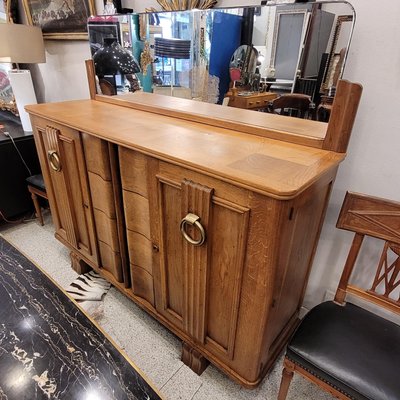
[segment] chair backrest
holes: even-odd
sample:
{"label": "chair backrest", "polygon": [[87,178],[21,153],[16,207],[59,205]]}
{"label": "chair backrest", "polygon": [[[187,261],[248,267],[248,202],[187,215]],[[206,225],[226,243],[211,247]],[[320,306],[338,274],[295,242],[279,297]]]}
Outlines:
{"label": "chair backrest", "polygon": [[115,87],[108,81],[105,79],[99,79],[99,84],[102,94],[111,96],[117,94]]}
{"label": "chair backrest", "polygon": [[[347,192],[337,223],[338,228],[355,232],[355,234],[337,290],[335,298],[336,302],[343,303],[347,293],[351,293],[396,313],[400,313],[400,297],[399,293],[400,287],[400,203],[366,195]],[[374,278],[368,289],[358,287],[349,283],[352,274],[365,236],[369,236],[381,240],[384,245],[379,259]]]}
{"label": "chair backrest", "polygon": [[[302,118],[304,117],[306,112],[309,111],[311,103],[311,97],[308,95],[296,93],[290,94],[285,94],[279,97],[272,101],[271,107],[274,113],[285,115],[298,116]],[[292,113],[291,110],[296,110],[297,115]]]}

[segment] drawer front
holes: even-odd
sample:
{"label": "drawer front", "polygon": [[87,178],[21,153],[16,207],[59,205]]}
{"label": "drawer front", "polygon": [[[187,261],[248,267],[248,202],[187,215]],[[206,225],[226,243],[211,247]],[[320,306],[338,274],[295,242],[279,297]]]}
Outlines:
{"label": "drawer front", "polygon": [[134,295],[139,298],[146,301],[153,309],[154,303],[153,266],[153,254],[154,250],[151,238],[150,223],[149,194],[147,184],[148,168],[148,158],[136,152],[123,148],[119,148],[119,158],[121,178],[122,193],[125,219],[131,283],[131,289]]}
{"label": "drawer front", "polygon": [[121,206],[117,204],[116,185],[112,177],[112,171],[110,157],[110,153],[112,149],[106,141],[94,137],[87,134],[82,134],[90,191],[91,194],[99,254],[99,267],[104,269],[110,273],[119,282],[124,282],[123,265],[123,257],[121,249],[121,241],[125,239],[120,237],[119,222],[117,210]]}

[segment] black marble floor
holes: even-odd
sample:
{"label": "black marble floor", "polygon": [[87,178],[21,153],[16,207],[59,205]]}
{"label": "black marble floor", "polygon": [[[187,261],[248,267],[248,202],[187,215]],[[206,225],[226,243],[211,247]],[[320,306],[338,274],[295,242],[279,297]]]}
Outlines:
{"label": "black marble floor", "polygon": [[138,399],[154,400],[160,398],[137,371],[128,362],[110,342],[57,286],[51,281],[31,262],[0,236],[0,400],[67,399],[79,400]]}

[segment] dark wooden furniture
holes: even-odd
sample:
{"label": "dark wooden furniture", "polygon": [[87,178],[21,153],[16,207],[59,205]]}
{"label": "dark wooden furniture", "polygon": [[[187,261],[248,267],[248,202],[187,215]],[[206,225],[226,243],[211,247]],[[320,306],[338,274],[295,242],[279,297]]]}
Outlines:
{"label": "dark wooden furniture", "polygon": [[360,85],[343,82],[335,100],[339,111],[332,113],[333,126],[314,121],[287,118],[265,113],[253,113],[240,109],[139,92],[120,96],[98,96],[94,83],[90,86],[93,100],[86,100],[29,106],[36,141],[57,238],[70,249],[73,267],[78,271],[93,268],[183,340],[182,360],[199,374],[210,361],[235,380],[248,387],[256,386],[271,367],[295,328],[320,230],[337,168],[344,157],[361,90]]}
{"label": "dark wooden furniture", "polygon": [[243,95],[243,92],[231,89],[231,93],[229,101],[228,106],[233,107],[251,110],[258,110],[267,108],[270,102],[276,98],[278,94],[271,92],[261,92],[263,93],[253,92],[250,94]]}
{"label": "dark wooden furniture", "polygon": [[[371,302],[377,307],[399,314],[400,308],[398,288],[400,284],[400,203],[355,193],[347,193],[337,224],[338,228],[355,232],[354,237],[339,284],[334,301],[322,303],[310,311],[306,316],[288,345],[280,391],[278,399],[285,400],[293,373],[297,372],[340,399],[366,399],[383,400],[400,398],[400,382],[398,372],[400,360],[400,326],[365,309],[345,301],[347,294],[359,297],[365,301]],[[362,270],[369,275],[374,263],[377,259],[376,273],[372,283],[365,289],[349,282],[355,274],[359,282],[364,282]],[[368,236],[380,240],[381,247],[377,247],[377,241],[368,242],[366,257],[361,258],[363,241]],[[374,258],[374,251],[382,250],[380,257]],[[362,261],[356,264],[357,258]]]}
{"label": "dark wooden furniture", "polygon": [[[0,132],[0,211],[6,219],[14,219],[32,210],[32,202],[26,184],[25,180],[30,174],[24,165],[13,143],[9,137]],[[32,174],[40,173],[40,167],[36,149],[32,132],[24,132],[20,124],[10,120],[2,119],[0,124],[5,126],[2,130],[10,133],[18,149],[29,168]]]}
{"label": "dark wooden furniture", "polygon": [[48,199],[44,182],[42,174],[33,175],[28,177],[26,181],[28,185],[28,191],[30,192],[34,206],[36,216],[39,220],[39,221],[42,226],[44,225],[43,214],[42,216],[41,206],[39,201],[38,196],[47,200]]}
{"label": "dark wooden furniture", "polygon": [[116,87],[110,82],[107,80],[103,78],[100,78],[99,81],[100,91],[101,89],[102,94],[107,95],[116,95],[117,93]]}
{"label": "dark wooden furniture", "polygon": [[321,100],[320,103],[317,108],[316,113],[316,117],[318,121],[326,122],[329,121],[330,115],[332,108],[334,97],[330,96],[321,96]]}
{"label": "dark wooden furniture", "polygon": [[296,93],[290,94],[285,94],[279,97],[272,101],[270,107],[273,112],[282,115],[288,115],[297,117],[301,118],[308,117],[309,112],[311,111],[310,107],[312,103],[311,101],[311,97],[308,95]]}

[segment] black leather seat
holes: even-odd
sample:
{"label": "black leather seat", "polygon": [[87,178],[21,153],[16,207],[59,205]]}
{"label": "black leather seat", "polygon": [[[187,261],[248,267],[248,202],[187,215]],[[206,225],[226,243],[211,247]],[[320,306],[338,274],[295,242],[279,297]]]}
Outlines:
{"label": "black leather seat", "polygon": [[43,178],[42,174],[36,174],[38,175],[33,175],[26,178],[26,182],[30,185],[35,187],[41,190],[46,191],[46,189]]}
{"label": "black leather seat", "polygon": [[325,302],[312,309],[306,316],[288,346],[286,357],[323,381],[327,382],[341,392],[352,398],[359,400],[391,400],[400,399],[400,326],[350,303],[343,306],[330,302]]}
{"label": "black leather seat", "polygon": [[[283,368],[278,400],[285,400],[289,392],[291,380],[296,372],[340,400],[400,400],[400,324],[389,321],[387,312],[400,315],[400,203],[372,196],[348,192],[343,203],[337,223],[337,228],[355,232],[336,292],[334,301],[325,302],[313,308],[303,319],[288,345]],[[359,304],[373,304],[375,314],[348,301],[348,296],[354,296],[349,300],[363,299]]]}

